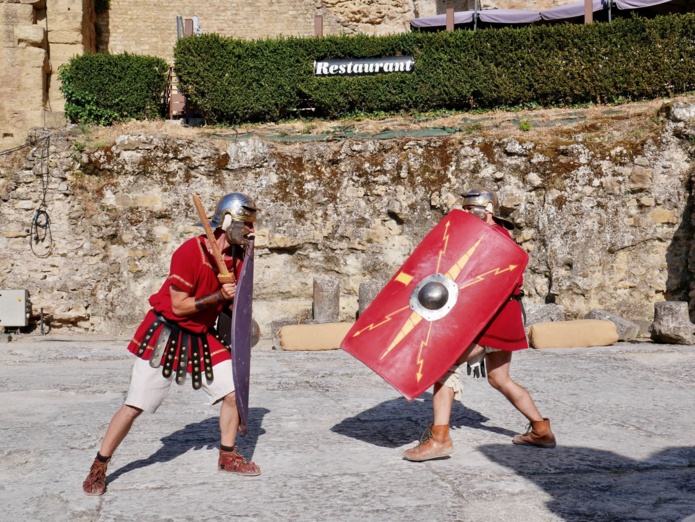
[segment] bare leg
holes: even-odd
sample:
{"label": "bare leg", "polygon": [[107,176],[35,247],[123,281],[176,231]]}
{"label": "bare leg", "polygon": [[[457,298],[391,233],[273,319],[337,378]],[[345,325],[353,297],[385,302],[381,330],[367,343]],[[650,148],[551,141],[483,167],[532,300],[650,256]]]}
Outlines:
{"label": "bare leg", "polygon": [[[235,450],[234,445],[240,422],[239,414],[237,409],[235,392],[232,392],[223,398],[220,410],[220,418],[219,418],[221,437],[220,445],[227,449],[220,448],[220,456],[218,462],[218,470],[220,471],[249,476],[259,475],[261,472],[260,467],[251,461],[248,462]],[[231,452],[228,448],[234,448]]]}
{"label": "bare leg", "polygon": [[235,392],[232,392],[224,397],[220,409],[219,423],[221,435],[221,444],[224,446],[230,447],[234,446],[235,441],[240,422],[239,415],[237,408]]}
{"label": "bare leg", "polygon": [[[416,447],[409,449],[404,453],[403,458],[410,461],[423,461],[445,457],[453,453],[454,449],[449,433],[450,417],[456,394],[454,387],[456,383],[447,378],[447,385],[437,381],[434,385],[432,402],[434,421],[425,432],[420,442]],[[459,365],[465,363],[468,359],[482,352],[482,348],[473,342],[464,352],[454,364]]]}
{"label": "bare leg", "polygon": [[[434,385],[433,395],[434,425],[448,425],[450,421],[450,417],[455,397],[455,392],[452,387],[436,382]],[[459,358],[455,364],[460,365],[482,353],[485,349],[473,342],[469,347]]]}
{"label": "bare leg", "polygon": [[142,412],[142,410],[124,404],[114,415],[109,425],[103,441],[100,448],[99,453],[105,457],[110,457],[115,451],[126,436],[131,428],[134,421]]}
{"label": "bare leg", "polygon": [[512,356],[512,352],[506,351],[497,351],[487,354],[488,381],[492,386],[503,394],[512,404],[517,409],[530,421],[541,421],[544,420],[527,390],[512,380],[509,374],[509,369]]}
{"label": "bare leg", "polygon": [[108,463],[107,459],[99,459],[107,456],[109,459],[128,433],[135,419],[142,413],[141,409],[135,408],[124,404],[114,415],[108,427],[100,448],[99,453],[101,457],[97,456],[92,465],[89,474],[83,483],[83,489],[86,494],[92,496],[96,496],[104,494],[106,490],[106,474]]}
{"label": "bare leg", "polygon": [[448,425],[450,420],[450,415],[452,410],[454,398],[454,390],[450,387],[437,382],[436,382],[434,386],[433,401],[432,399],[434,414],[434,425]]}

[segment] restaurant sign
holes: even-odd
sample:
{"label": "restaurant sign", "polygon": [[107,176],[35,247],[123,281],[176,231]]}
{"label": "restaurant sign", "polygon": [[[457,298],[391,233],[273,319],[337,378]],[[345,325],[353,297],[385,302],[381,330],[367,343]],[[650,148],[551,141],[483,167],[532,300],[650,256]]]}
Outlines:
{"label": "restaurant sign", "polygon": [[332,59],[317,61],[314,62],[314,76],[347,76],[366,75],[384,73],[404,72],[409,73],[414,71],[414,58],[411,56],[401,56],[397,57],[372,58],[364,59]]}

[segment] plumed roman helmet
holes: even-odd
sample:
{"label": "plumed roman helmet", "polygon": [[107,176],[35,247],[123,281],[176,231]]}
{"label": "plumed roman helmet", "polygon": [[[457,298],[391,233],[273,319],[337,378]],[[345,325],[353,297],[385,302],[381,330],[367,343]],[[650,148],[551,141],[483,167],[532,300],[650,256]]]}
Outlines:
{"label": "plumed roman helmet", "polygon": [[474,207],[471,211],[472,214],[482,219],[486,219],[486,212],[492,214],[494,221],[498,224],[509,230],[513,230],[515,227],[513,223],[499,216],[499,200],[496,193],[494,192],[479,188],[474,188],[462,194],[463,198],[462,207]]}
{"label": "plumed roman helmet", "polygon": [[250,197],[241,193],[230,193],[221,198],[216,208],[215,213],[210,222],[211,227],[216,228],[226,228],[231,225],[231,221],[246,222],[254,222],[256,218],[256,212],[258,208]]}

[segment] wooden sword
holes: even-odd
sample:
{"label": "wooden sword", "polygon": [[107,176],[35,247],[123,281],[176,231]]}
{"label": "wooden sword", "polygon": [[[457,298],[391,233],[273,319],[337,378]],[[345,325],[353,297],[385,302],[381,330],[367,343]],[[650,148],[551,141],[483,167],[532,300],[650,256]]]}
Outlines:
{"label": "wooden sword", "polygon": [[230,274],[227,268],[219,248],[202,204],[197,194],[193,193],[192,197],[208,240],[210,244],[218,267],[219,273],[217,277],[220,283],[236,283],[236,276],[232,273]]}

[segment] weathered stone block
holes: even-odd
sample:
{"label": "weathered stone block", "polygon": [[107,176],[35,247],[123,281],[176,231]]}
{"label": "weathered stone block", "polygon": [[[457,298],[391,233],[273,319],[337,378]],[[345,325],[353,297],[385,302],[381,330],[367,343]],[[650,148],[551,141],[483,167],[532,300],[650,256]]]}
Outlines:
{"label": "weathered stone block", "polygon": [[162,204],[161,197],[154,195],[156,196],[137,196],[133,198],[133,205],[138,207],[142,207],[161,208]]}
{"label": "weathered stone block", "polygon": [[661,224],[674,224],[678,222],[674,211],[666,209],[660,207],[655,209],[649,213],[649,217],[655,222]]}
{"label": "weathered stone block", "polygon": [[84,39],[81,27],[77,26],[75,27],[65,28],[49,30],[48,35],[48,39],[53,47],[54,44],[63,44],[82,45]]}
{"label": "weathered stone block", "polygon": [[237,141],[230,144],[227,149],[227,154],[229,157],[228,162],[225,168],[232,170],[242,168],[248,168],[263,165],[267,160],[268,147],[262,140],[255,138]]}
{"label": "weathered stone block", "polygon": [[64,126],[67,122],[67,118],[64,111],[51,110],[53,111],[45,111],[44,118],[45,116],[45,123],[46,127],[57,128]]}
{"label": "weathered stone block", "polygon": [[681,344],[690,345],[695,344],[695,326],[690,320],[687,302],[670,301],[654,303],[654,320],[650,328],[651,337],[655,342],[667,344]]}
{"label": "weathered stone block", "polygon": [[21,47],[34,46],[43,48],[46,44],[46,31],[44,27],[36,25],[27,25],[23,26],[18,26],[14,28],[14,42],[16,47]]}
{"label": "weathered stone block", "polygon": [[660,112],[673,122],[690,122],[695,120],[695,105],[690,103],[678,102],[671,102],[666,104],[661,108]]}
{"label": "weathered stone block", "polygon": [[337,322],[339,318],[340,307],[339,303],[340,295],[340,288],[338,280],[322,279],[315,279],[313,285],[313,319],[319,323],[326,323]]}
{"label": "weathered stone block", "polygon": [[19,91],[15,99],[19,107],[40,109],[38,108],[43,108],[43,102],[45,98],[46,76],[43,70],[35,69],[24,70],[17,78],[19,83]]}
{"label": "weathered stone block", "polygon": [[0,3],[0,25],[18,26],[34,24],[34,10],[31,5],[27,5],[12,3]]}
{"label": "weathered stone block", "polygon": [[33,68],[41,69],[47,72],[50,70],[47,53],[44,49],[37,47],[14,48],[10,48],[0,49],[0,62],[4,68],[13,67],[17,67],[22,69]]}
{"label": "weathered stone block", "polygon": [[21,238],[29,236],[29,232],[25,230],[8,230],[2,232],[2,236],[6,238]]}
{"label": "weathered stone block", "polygon": [[361,315],[371,303],[384,286],[382,283],[374,281],[361,282],[359,286],[358,303],[358,315]]}
{"label": "weathered stone block", "polygon": [[[57,73],[59,66],[68,62],[72,57],[84,54],[82,45],[54,43],[56,44],[51,43],[51,63],[53,68],[53,72]],[[50,43],[50,35],[48,36],[49,41]]]}
{"label": "weathered stone block", "polygon": [[555,304],[538,304],[523,302],[523,305],[526,312],[526,319],[525,326],[527,327],[537,323],[560,321],[565,321],[565,312],[563,306]]}
{"label": "weathered stone block", "polygon": [[599,309],[593,309],[583,317],[587,319],[607,320],[615,323],[619,339],[617,340],[629,342],[637,338],[640,330],[639,325],[614,313]]}
{"label": "weathered stone block", "polygon": [[[54,11],[49,14],[50,27],[61,30],[71,29],[76,28],[81,30],[83,21],[83,13],[81,11]],[[52,42],[51,35],[51,30],[49,27],[49,42]]]}
{"label": "weathered stone block", "polygon": [[639,191],[647,189],[651,186],[652,173],[652,169],[647,168],[637,165],[632,169],[632,171],[629,180],[629,186],[632,191]]}
{"label": "weathered stone block", "polygon": [[31,127],[38,127],[43,126],[43,111],[40,107],[38,110],[11,110],[7,111],[11,128],[18,129],[28,129]]}

